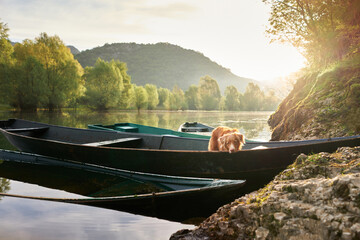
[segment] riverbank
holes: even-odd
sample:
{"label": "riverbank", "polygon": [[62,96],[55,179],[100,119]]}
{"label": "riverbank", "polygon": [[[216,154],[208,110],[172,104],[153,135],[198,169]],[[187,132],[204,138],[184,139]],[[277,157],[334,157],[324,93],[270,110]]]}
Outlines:
{"label": "riverbank", "polygon": [[171,236],[171,240],[220,239],[323,239],[360,239],[360,147],[353,148],[340,148],[336,153],[321,153],[307,156],[302,154],[296,159],[295,163],[291,165],[265,187],[257,191],[244,196],[221,208],[192,231],[186,230],[181,230]]}

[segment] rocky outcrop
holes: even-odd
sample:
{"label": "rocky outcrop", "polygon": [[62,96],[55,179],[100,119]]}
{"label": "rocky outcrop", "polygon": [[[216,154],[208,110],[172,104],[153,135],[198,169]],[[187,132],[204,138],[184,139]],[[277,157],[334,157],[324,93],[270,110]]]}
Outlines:
{"label": "rocky outcrop", "polygon": [[299,240],[310,239],[360,239],[360,147],[353,148],[340,148],[336,153],[321,153],[309,156],[301,155],[296,159],[295,163],[291,165],[264,188],[244,196],[229,204],[224,206],[195,229],[191,231],[187,230],[181,230],[171,236],[171,240],[180,239],[184,240],[207,239],[285,239]]}
{"label": "rocky outcrop", "polygon": [[360,123],[359,119],[360,113],[360,55],[339,63],[330,69],[316,72],[309,72],[298,79],[292,91],[287,98],[285,98],[276,111],[270,118],[268,122],[273,131],[271,140],[293,140],[336,137],[360,134]]}

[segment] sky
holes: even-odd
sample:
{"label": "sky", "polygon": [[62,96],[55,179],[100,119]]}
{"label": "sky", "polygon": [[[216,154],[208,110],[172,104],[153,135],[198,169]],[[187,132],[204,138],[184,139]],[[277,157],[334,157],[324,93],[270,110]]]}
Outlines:
{"label": "sky", "polygon": [[149,43],[166,42],[197,51],[203,54],[224,67],[229,69],[236,75],[262,81],[269,81],[279,77],[283,77],[302,68],[305,64],[305,60],[297,50],[291,46],[278,43],[270,44],[270,40],[265,34],[265,30],[268,23],[269,7],[260,0],[45,0],[0,0],[0,21],[6,23],[10,29],[9,34],[10,41],[21,42],[25,39],[34,39],[44,31],[49,35],[58,35],[66,45],[73,45],[81,51],[103,45],[107,43],[133,42],[138,43]]}

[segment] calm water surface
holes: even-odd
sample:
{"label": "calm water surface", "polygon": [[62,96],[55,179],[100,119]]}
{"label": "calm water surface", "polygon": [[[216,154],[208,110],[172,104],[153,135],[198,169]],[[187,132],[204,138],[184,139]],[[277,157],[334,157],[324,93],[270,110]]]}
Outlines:
{"label": "calm water surface", "polygon": [[[2,197],[0,201],[0,239],[124,239],[169,239],[170,235],[178,230],[185,228],[190,229],[195,226],[111,210],[85,206],[34,200],[27,200],[8,197]],[[52,113],[44,112],[32,113],[0,112],[0,119],[19,118],[53,124],[74,127],[87,128],[87,124],[111,124],[119,122],[129,122],[177,130],[179,125],[187,121],[196,121],[216,127],[222,125],[238,128],[249,139],[270,140],[271,133],[266,121],[272,112],[140,112],[116,111],[96,113],[85,111],[64,111],[60,113]],[[0,173],[0,191],[9,193],[38,196],[65,197],[81,197],[78,195],[60,190],[56,190],[36,185],[5,178]],[[0,147],[6,149],[14,149],[4,138],[0,135]]]}

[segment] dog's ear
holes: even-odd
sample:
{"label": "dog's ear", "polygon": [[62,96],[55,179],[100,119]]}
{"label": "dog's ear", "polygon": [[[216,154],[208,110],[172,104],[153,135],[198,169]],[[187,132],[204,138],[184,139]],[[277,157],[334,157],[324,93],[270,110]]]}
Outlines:
{"label": "dog's ear", "polygon": [[226,140],[225,136],[223,136],[218,139],[222,145],[225,145]]}
{"label": "dog's ear", "polygon": [[245,144],[245,138],[243,134],[239,133],[237,133],[237,135],[239,138],[241,143],[244,144]]}

